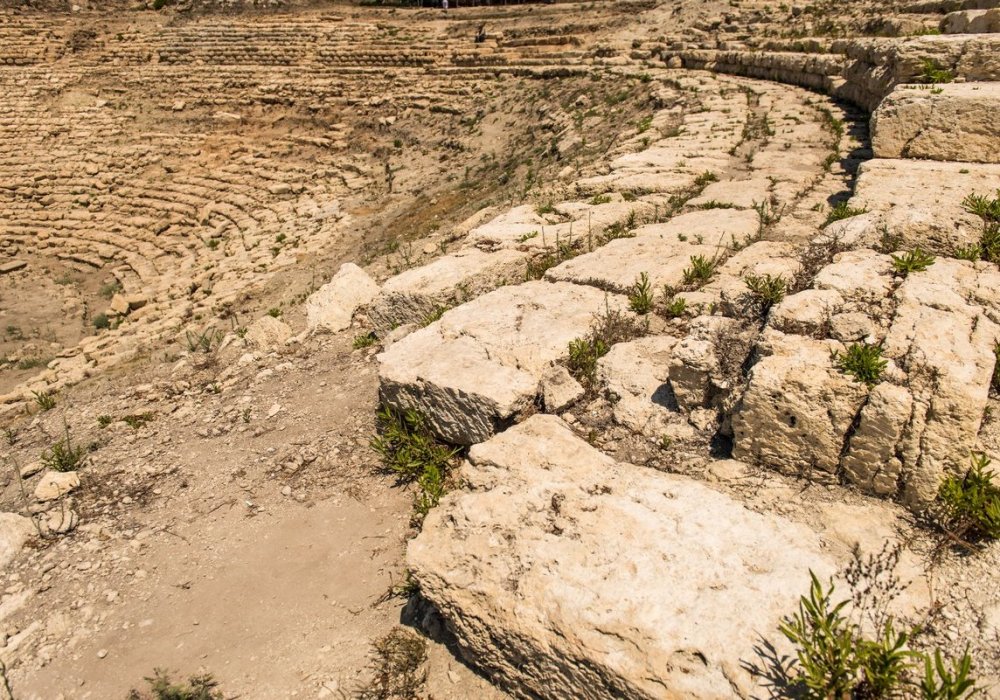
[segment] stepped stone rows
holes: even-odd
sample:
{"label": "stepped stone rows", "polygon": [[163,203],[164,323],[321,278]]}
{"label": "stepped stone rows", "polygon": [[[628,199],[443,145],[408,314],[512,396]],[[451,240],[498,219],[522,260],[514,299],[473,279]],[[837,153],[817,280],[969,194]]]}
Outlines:
{"label": "stepped stone rows", "polygon": [[[811,569],[825,579],[845,563],[853,543],[831,535],[843,526],[749,493],[800,478],[846,511],[889,512],[873,495],[921,513],[932,503],[943,476],[961,474],[971,450],[989,449],[985,427],[1000,340],[1000,271],[976,249],[986,224],[968,209],[968,195],[1000,196],[1000,44],[993,0],[786,5],[743,0],[730,3],[607,3],[586,14],[570,3],[519,11],[493,6],[448,16],[417,10],[405,21],[326,11],[229,21],[212,16],[87,38],[23,15],[1,15],[0,86],[10,97],[0,108],[0,252],[15,261],[46,256],[114,275],[120,289],[107,310],[122,326],[65,350],[39,375],[2,399],[16,408],[35,390],[62,386],[139,352],[347,234],[355,205],[374,200],[383,163],[348,147],[358,133],[336,119],[325,132],[293,133],[251,147],[238,138],[243,124],[272,109],[304,110],[323,122],[331,106],[352,110],[382,129],[409,112],[467,118],[500,79],[591,74],[641,82],[651,113],[636,129],[626,124],[603,156],[539,188],[539,200],[489,206],[449,232],[446,255],[383,277],[348,264],[304,303],[308,330],[338,333],[364,321],[383,345],[377,356],[380,402],[390,409],[419,411],[437,438],[469,450],[451,491],[427,516],[406,557],[414,579],[453,633],[463,657],[516,697],[751,697],[762,690],[746,668],[761,641],[794,606]],[[870,385],[844,371],[839,359],[853,344],[878,345],[887,367]],[[88,70],[116,71],[126,92],[145,91],[158,106],[150,118],[113,92],[88,93]],[[627,328],[582,374],[570,350],[609,319]],[[262,352],[293,341],[291,326],[268,315],[247,326],[245,341]],[[785,295],[770,308],[749,292],[753,276],[781,281]],[[663,313],[643,315],[629,298],[645,275]],[[918,248],[937,257],[924,270],[898,271],[892,258]],[[537,112],[546,147],[561,153],[575,146]],[[484,22],[511,23],[476,45],[466,40]],[[169,116],[186,128],[159,131],[154,121]]]}

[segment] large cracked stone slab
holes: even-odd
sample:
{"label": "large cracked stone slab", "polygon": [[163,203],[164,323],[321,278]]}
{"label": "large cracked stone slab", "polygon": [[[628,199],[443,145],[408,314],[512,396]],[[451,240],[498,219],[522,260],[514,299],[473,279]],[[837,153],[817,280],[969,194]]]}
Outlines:
{"label": "large cracked stone slab", "polygon": [[1000,82],[977,82],[944,84],[930,88],[925,85],[904,85],[896,87],[883,101],[873,115],[871,122],[873,153],[880,158],[918,158],[945,161],[1000,163]]}
{"label": "large cracked stone slab", "polygon": [[617,310],[627,307],[626,300],[591,287],[539,281],[501,288],[445,313],[439,320],[396,343],[379,356],[380,397],[384,403],[395,408],[420,410],[438,436],[453,444],[469,445],[484,441],[532,407],[539,392],[539,383],[549,368],[567,355],[569,341],[587,334],[597,315],[609,308]]}
{"label": "large cracked stone slab", "polygon": [[500,250],[494,253],[487,253],[473,248],[440,258],[426,265],[402,272],[386,281],[379,293],[368,307],[368,315],[378,335],[383,336],[395,328],[410,323],[418,324],[430,315],[490,291],[501,285],[524,281],[527,254],[511,250]]}
{"label": "large cracked stone slab", "polygon": [[616,462],[590,446],[556,417],[540,414],[472,449],[461,474],[469,489],[448,494],[426,519],[421,533],[408,545],[407,562],[424,596],[436,606],[455,635],[462,655],[516,697],[568,700],[750,697],[755,682],[741,664],[758,662],[754,650],[763,635],[777,642],[776,624],[795,606],[810,568],[823,578],[833,569],[814,531],[780,517],[758,513],[692,479]]}
{"label": "large cracked stone slab", "polygon": [[310,330],[324,330],[334,332],[346,329],[350,326],[355,311],[361,306],[371,301],[378,292],[378,286],[363,269],[352,263],[345,263],[338,271],[334,277],[306,300],[307,323]]}
{"label": "large cracked stone slab", "polygon": [[895,159],[873,159],[860,165],[854,196],[850,199],[851,206],[879,213],[878,229],[884,226],[892,235],[901,237],[903,247],[909,249],[917,246],[940,254],[954,254],[955,249],[979,242],[982,231],[982,219],[965,211],[961,203],[968,194],[992,195],[1000,186],[1000,165]]}

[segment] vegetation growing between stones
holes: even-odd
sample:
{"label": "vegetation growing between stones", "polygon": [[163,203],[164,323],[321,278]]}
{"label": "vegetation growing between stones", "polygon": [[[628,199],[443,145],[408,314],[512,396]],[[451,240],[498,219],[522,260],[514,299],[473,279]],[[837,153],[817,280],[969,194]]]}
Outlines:
{"label": "vegetation growing between stones", "polygon": [[358,694],[359,700],[410,700],[418,697],[427,677],[424,667],[427,657],[425,640],[413,632],[397,626],[385,636],[373,643],[372,679]]}
{"label": "vegetation growing between stones", "polygon": [[878,383],[888,363],[882,356],[882,346],[863,343],[852,343],[843,354],[837,350],[834,354],[834,361],[838,369],[853,376],[857,381],[862,382],[871,387]]}
{"label": "vegetation growing between stones", "polygon": [[980,259],[995,263],[1000,263],[1000,189],[995,198],[974,194],[968,195],[963,201],[963,206],[968,212],[981,218],[983,223],[983,229],[979,242],[971,246],[961,249],[956,253],[958,257],[975,261]]}
{"label": "vegetation growing between stones", "polygon": [[781,302],[787,292],[788,284],[784,277],[780,275],[775,276],[770,274],[758,275],[750,273],[744,277],[744,282],[749,290],[743,301],[748,310],[760,316],[765,316],[773,306]]}
{"label": "vegetation growing between stones", "polygon": [[942,67],[937,61],[931,58],[927,58],[922,61],[921,70],[921,78],[924,83],[934,84],[949,83],[954,81],[955,77],[952,71]]}
{"label": "vegetation growing between stones", "polygon": [[940,486],[938,496],[941,507],[941,526],[946,532],[964,542],[976,543],[1000,538],[1000,488],[994,483],[995,473],[989,466],[991,461],[984,453],[973,453],[971,460],[971,466],[964,476],[948,476]]}
{"label": "vegetation growing between stones", "polygon": [[591,389],[595,386],[598,360],[609,352],[614,344],[627,341],[645,335],[648,331],[648,321],[636,318],[629,314],[606,306],[604,313],[598,315],[588,335],[584,337],[572,340],[569,344],[566,366],[571,375],[587,389]]}
{"label": "vegetation growing between stones", "polygon": [[654,298],[650,281],[647,272],[642,272],[633,285],[628,295],[629,303],[631,310],[641,315],[645,315],[652,310],[654,302]]}
{"label": "vegetation growing between stones", "polygon": [[895,273],[904,277],[913,272],[920,272],[924,271],[934,264],[935,260],[934,256],[917,247],[913,250],[899,256],[892,255],[892,263]]}
{"label": "vegetation growing between stones", "polygon": [[384,405],[377,414],[379,433],[371,442],[371,446],[382,457],[385,468],[396,476],[403,483],[416,483],[418,488],[415,505],[417,513],[422,516],[435,506],[445,491],[446,479],[458,449],[439,443],[427,424],[426,418],[418,411],[410,409],[399,411]]}
{"label": "vegetation growing between stones", "polygon": [[56,397],[50,392],[46,391],[44,392],[32,391],[33,400],[41,412],[46,412],[52,409],[56,406]]}
{"label": "vegetation growing between stones", "polygon": [[45,467],[54,471],[63,472],[74,471],[81,466],[86,455],[85,446],[73,444],[68,427],[64,425],[64,437],[42,453],[41,462]]}
{"label": "vegetation growing between stones", "polygon": [[859,623],[847,616],[848,599],[833,603],[834,585],[824,588],[815,574],[810,570],[811,585],[808,595],[801,597],[798,611],[781,622],[779,630],[796,648],[796,658],[788,672],[795,697],[828,700],[847,698],[891,698],[917,695],[924,700],[969,698],[975,691],[975,681],[971,675],[971,659],[966,652],[957,662],[947,663],[938,649],[930,656],[910,648],[911,642],[920,629],[897,630],[891,617],[884,617],[877,626],[874,639],[865,636]]}
{"label": "vegetation growing between stones", "polygon": [[148,692],[141,692],[135,689],[130,691],[127,700],[224,700],[224,695],[218,688],[218,684],[212,675],[208,674],[191,676],[186,683],[175,683],[171,678],[168,672],[162,669],[154,669],[154,676],[145,679],[150,686]]}
{"label": "vegetation growing between stones", "polygon": [[837,221],[867,213],[867,209],[851,207],[847,201],[841,201],[832,207],[823,225],[824,228]]}
{"label": "vegetation growing between stones", "polygon": [[690,266],[686,268],[682,271],[683,279],[683,284],[687,287],[697,289],[708,283],[712,276],[718,264],[717,258],[707,258],[702,255],[690,256]]}

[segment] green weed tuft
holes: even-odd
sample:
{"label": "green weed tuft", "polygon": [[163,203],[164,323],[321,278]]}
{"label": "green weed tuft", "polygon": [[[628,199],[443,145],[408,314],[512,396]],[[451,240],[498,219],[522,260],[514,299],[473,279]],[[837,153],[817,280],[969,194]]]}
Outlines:
{"label": "green weed tuft", "polygon": [[887,365],[887,361],[882,356],[882,346],[862,343],[852,343],[844,353],[836,352],[834,358],[836,366],[842,371],[853,376],[858,381],[862,382],[871,387],[878,383]]}
{"label": "green weed tuft", "polygon": [[1000,539],[1000,488],[994,482],[995,473],[989,467],[991,460],[983,453],[973,453],[970,468],[963,477],[948,476],[939,487],[938,498],[942,511],[941,524],[944,529],[962,541],[973,543]]}
{"label": "green weed tuft", "polygon": [[642,272],[634,284],[629,292],[628,299],[631,310],[641,315],[647,314],[652,310],[654,302],[652,287],[647,272]]}
{"label": "green weed tuft", "polygon": [[935,260],[934,256],[917,247],[912,251],[906,253],[900,256],[892,255],[892,263],[895,273],[905,277],[913,272],[922,272],[934,264]]}
{"label": "green weed tuft", "polygon": [[690,256],[690,266],[682,271],[683,279],[683,284],[687,287],[700,288],[709,282],[717,266],[718,262],[716,258],[709,259],[702,255]]}
{"label": "green weed tuft", "polygon": [[210,674],[191,676],[186,683],[174,683],[169,675],[165,670],[157,668],[154,672],[154,676],[145,678],[150,687],[148,692],[142,693],[135,689],[131,690],[127,700],[224,700],[224,695],[218,689],[218,684]]}
{"label": "green weed tuft", "polygon": [[955,77],[953,71],[941,67],[936,60],[930,58],[926,58],[922,61],[920,77],[924,83],[933,84],[949,83],[954,81]]}
{"label": "green weed tuft", "polygon": [[864,208],[855,208],[850,206],[845,200],[832,207],[823,225],[824,228],[837,221],[867,213],[868,210]]}
{"label": "green weed tuft", "polygon": [[784,276],[767,274],[762,275],[748,274],[743,278],[748,290],[749,304],[758,314],[763,316],[775,305],[781,302],[787,293],[788,283]]}

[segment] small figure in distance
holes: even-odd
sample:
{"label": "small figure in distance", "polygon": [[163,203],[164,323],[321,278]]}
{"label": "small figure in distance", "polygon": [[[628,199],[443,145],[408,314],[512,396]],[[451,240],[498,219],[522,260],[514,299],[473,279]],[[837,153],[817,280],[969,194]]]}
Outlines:
{"label": "small figure in distance", "polygon": [[479,25],[475,38],[475,43],[482,43],[486,41],[487,35],[485,29],[485,22]]}
{"label": "small figure in distance", "polygon": [[441,5],[443,10],[447,11],[448,9],[448,0],[442,0],[442,4]]}

